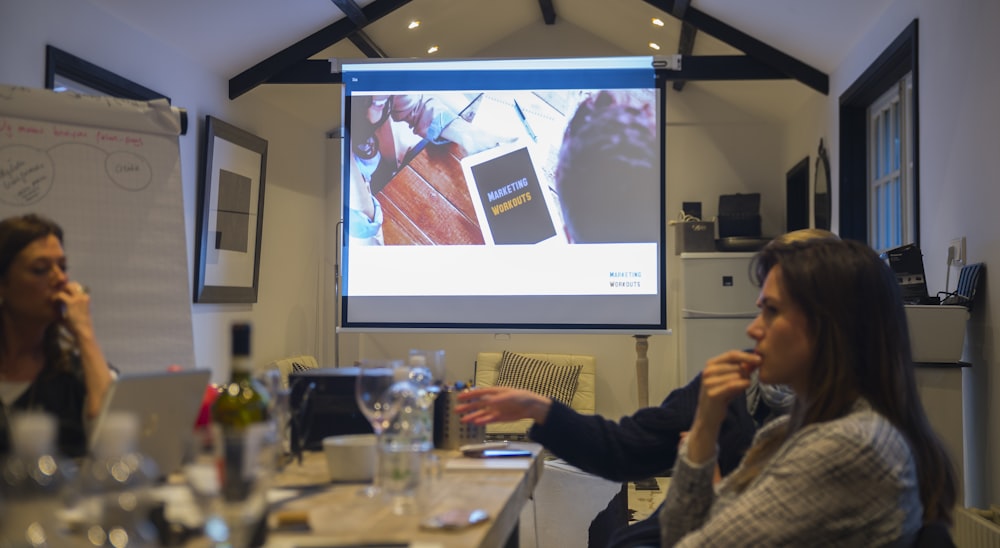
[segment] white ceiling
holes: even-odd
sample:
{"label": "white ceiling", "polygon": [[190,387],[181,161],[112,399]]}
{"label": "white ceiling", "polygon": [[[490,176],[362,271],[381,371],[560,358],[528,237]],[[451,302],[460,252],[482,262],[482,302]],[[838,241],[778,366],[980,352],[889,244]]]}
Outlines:
{"label": "white ceiling", "polygon": [[[345,16],[331,0],[173,0],[169,2],[138,2],[134,0],[89,0],[109,12],[180,51],[222,77],[230,78]],[[691,0],[691,6],[826,73],[830,73],[891,0]],[[444,58],[470,57],[526,27],[537,26],[543,17],[537,0],[413,0],[387,16],[366,26],[363,31],[391,58],[428,57],[427,48],[434,43],[442,49],[435,55]],[[570,24],[621,50],[610,54],[650,55],[649,42],[656,41],[664,48],[658,54],[676,53],[681,23],[643,0],[553,0],[558,22]],[[698,88],[759,116],[784,118],[813,91],[793,80],[744,82],[698,82]],[[326,85],[295,85],[262,85],[249,92],[305,120],[319,120],[329,128],[339,123],[337,88]],[[700,31],[695,42],[694,55],[732,55],[740,52]],[[313,56],[317,58],[359,58],[365,56],[346,39]],[[405,27],[412,19],[421,20],[420,28],[412,32]],[[667,25],[655,28],[649,20],[659,16]],[[358,5],[367,6],[373,0],[361,0]]]}

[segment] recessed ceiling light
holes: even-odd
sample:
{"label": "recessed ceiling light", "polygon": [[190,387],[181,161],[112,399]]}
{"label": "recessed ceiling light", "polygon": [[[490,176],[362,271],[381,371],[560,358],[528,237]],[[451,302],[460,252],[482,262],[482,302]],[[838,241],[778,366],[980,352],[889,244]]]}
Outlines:
{"label": "recessed ceiling light", "polygon": [[648,44],[651,49],[659,51],[660,50],[660,46],[656,43],[655,42],[651,42]]}
{"label": "recessed ceiling light", "polygon": [[658,18],[655,17],[651,19],[652,24],[655,26],[663,27],[665,25],[664,21]]}
{"label": "recessed ceiling light", "polygon": [[408,25],[408,29],[412,30],[420,26],[420,24],[421,24],[419,20],[412,20]]}
{"label": "recessed ceiling light", "polygon": [[440,48],[436,45],[432,45],[427,51],[428,54],[432,54],[436,53],[439,49]]}

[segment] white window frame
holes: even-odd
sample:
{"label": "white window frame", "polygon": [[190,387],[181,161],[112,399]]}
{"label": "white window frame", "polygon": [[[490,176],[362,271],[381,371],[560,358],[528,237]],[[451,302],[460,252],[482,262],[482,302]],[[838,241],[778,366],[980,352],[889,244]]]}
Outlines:
{"label": "white window frame", "polygon": [[912,73],[907,73],[900,81],[872,103],[868,110],[868,163],[869,245],[880,252],[915,242],[916,220],[913,168],[912,100],[913,96]]}

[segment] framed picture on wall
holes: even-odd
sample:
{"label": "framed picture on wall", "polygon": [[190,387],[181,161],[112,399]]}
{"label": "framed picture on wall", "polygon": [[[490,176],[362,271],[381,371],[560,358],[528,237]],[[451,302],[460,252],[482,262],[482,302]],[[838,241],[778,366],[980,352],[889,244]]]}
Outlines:
{"label": "framed picture on wall", "polygon": [[195,292],[194,303],[257,303],[266,167],[267,141],[244,130],[211,116],[206,116],[203,169],[201,174],[198,213]]}

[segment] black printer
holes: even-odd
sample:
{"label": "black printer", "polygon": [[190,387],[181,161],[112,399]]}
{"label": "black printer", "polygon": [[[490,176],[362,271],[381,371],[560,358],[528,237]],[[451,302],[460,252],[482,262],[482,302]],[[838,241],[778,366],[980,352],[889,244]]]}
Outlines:
{"label": "black printer", "polygon": [[341,368],[323,368],[292,372],[289,376],[291,423],[291,450],[321,450],[323,438],[334,435],[372,433],[374,429],[361,411],[355,398],[355,384],[359,369],[355,366]]}

